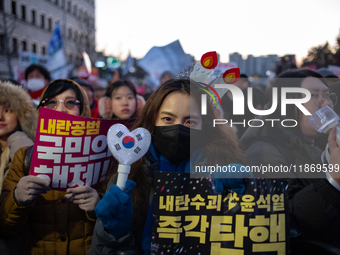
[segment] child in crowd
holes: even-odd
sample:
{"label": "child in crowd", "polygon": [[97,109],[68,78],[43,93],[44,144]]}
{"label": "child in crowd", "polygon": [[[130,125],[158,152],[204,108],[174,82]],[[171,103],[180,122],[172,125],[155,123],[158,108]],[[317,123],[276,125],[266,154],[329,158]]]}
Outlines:
{"label": "child in crowd", "polygon": [[137,109],[138,101],[136,89],[134,85],[130,81],[126,80],[118,80],[108,87],[105,97],[100,100],[99,107],[99,111],[100,115],[104,118],[117,119],[125,119],[136,118],[137,114]]}

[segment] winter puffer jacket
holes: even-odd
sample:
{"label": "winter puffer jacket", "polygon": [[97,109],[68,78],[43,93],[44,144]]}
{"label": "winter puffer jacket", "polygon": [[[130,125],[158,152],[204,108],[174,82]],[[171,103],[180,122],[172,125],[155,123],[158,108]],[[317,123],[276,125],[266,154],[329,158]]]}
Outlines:
{"label": "winter puffer jacket", "polygon": [[[1,210],[0,213],[0,231],[7,236],[11,236],[16,235],[28,226],[28,234],[25,244],[25,254],[46,254],[50,255],[54,254],[63,255],[67,254],[84,255],[90,247],[95,223],[95,219],[91,218],[86,212],[80,209],[78,205],[71,203],[64,198],[65,192],[52,190],[39,196],[32,205],[26,206],[18,206],[14,199],[14,191],[19,181],[24,175],[24,160],[27,147],[17,151],[11,164],[9,172],[4,182],[3,192],[0,197]],[[80,86],[74,83],[82,92],[85,102],[81,116],[90,117],[90,110],[86,94]]]}

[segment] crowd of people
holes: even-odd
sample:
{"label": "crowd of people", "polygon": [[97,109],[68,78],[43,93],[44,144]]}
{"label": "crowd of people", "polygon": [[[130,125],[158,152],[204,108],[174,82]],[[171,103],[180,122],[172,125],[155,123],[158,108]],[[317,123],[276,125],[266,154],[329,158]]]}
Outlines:
{"label": "crowd of people", "polygon": [[[75,78],[51,80],[49,72],[44,67],[33,64],[25,70],[26,88],[13,81],[0,81],[0,254],[114,254],[123,249],[129,249],[132,254],[150,254],[153,207],[154,171],[188,173],[192,164],[215,164],[226,166],[231,164],[256,165],[284,165],[319,164],[325,143],[329,142],[330,154],[330,164],[340,164],[340,150],[336,143],[335,127],[328,135],[322,135],[315,130],[305,115],[294,105],[288,105],[286,117],[281,115],[281,98],[279,94],[276,111],[267,116],[256,116],[245,107],[245,114],[241,116],[233,115],[233,95],[228,91],[222,98],[222,109],[216,111],[213,104],[208,100],[206,116],[201,114],[202,91],[199,84],[188,78],[175,79],[171,73],[164,73],[159,88],[144,98],[129,79],[118,79],[108,86],[104,97],[96,99],[93,87],[86,79]],[[87,186],[68,189],[64,192],[51,189],[50,182],[29,174],[39,111],[42,107],[76,116],[107,119],[134,120],[131,130],[142,127],[152,134],[152,142],[145,156],[133,164],[124,191],[116,186],[117,172],[115,168],[106,186],[97,189]],[[308,179],[287,176],[288,183],[291,242],[302,240],[321,242],[340,249],[340,235],[336,232],[340,224],[340,179],[335,176]],[[266,109],[272,105],[269,89],[291,87],[307,89],[311,94],[311,99],[302,105],[312,114],[324,106],[330,106],[340,115],[338,100],[340,79],[323,69],[319,72],[295,68],[279,74],[270,87],[251,83],[245,74],[234,85],[242,90],[247,99],[247,88],[252,87],[253,107],[258,110]],[[271,126],[256,127],[236,124],[236,129],[227,125],[209,125],[213,120],[223,118],[239,122],[255,119],[294,119],[299,124],[292,128],[285,128],[277,121]],[[218,191],[243,193],[245,189],[245,178],[257,178],[246,173],[235,178],[215,178]],[[291,98],[303,98],[302,93],[291,93]],[[193,149],[189,139],[198,141]],[[294,82],[285,82],[292,77]]]}

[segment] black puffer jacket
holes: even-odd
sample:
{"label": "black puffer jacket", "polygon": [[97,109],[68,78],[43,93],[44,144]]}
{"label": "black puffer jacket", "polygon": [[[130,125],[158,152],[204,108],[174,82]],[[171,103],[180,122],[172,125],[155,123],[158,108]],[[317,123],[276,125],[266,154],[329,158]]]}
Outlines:
{"label": "black puffer jacket", "polygon": [[[340,192],[331,185],[322,172],[321,178],[303,178],[295,179],[287,174],[287,178],[289,178],[289,192],[291,219],[291,229],[296,230],[300,238],[306,240],[313,240],[328,243],[340,247]],[[310,145],[291,128],[285,128],[279,125],[272,127],[270,122],[260,128],[248,128],[241,140],[246,149],[245,158],[249,165],[254,165],[269,164],[273,166],[281,165],[288,165],[292,164],[297,166],[307,164],[319,164],[321,160],[321,151],[317,148]]]}

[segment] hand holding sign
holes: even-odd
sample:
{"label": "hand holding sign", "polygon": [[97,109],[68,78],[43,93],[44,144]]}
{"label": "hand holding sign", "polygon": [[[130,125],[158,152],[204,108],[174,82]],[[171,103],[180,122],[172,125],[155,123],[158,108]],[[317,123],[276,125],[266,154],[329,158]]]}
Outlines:
{"label": "hand holding sign", "polygon": [[113,159],[112,155],[107,145],[107,134],[109,129],[113,124],[122,123],[130,124],[130,122],[125,120],[102,120],[70,115],[42,107],[40,111],[36,137],[33,150],[30,175],[38,176],[50,181],[51,188],[55,190],[65,191],[69,188],[75,188],[81,186],[87,186],[96,188],[105,178],[111,174]]}
{"label": "hand holding sign", "polygon": [[124,189],[128,175],[130,172],[131,164],[135,162],[141,158],[148,151],[151,141],[151,137],[150,132],[143,128],[138,128],[131,132],[122,124],[116,124],[111,126],[108,132],[107,136],[107,140],[108,146],[113,155],[119,163],[118,170],[117,186],[122,190]]}
{"label": "hand holding sign", "polygon": [[29,204],[33,202],[40,194],[44,194],[51,190],[49,186],[49,181],[40,178],[35,176],[25,176],[20,179],[14,192],[14,196],[17,201],[21,204]]}
{"label": "hand holding sign", "polygon": [[65,197],[75,204],[78,204],[80,209],[81,209],[87,212],[91,212],[93,211],[100,200],[100,198],[96,190],[88,186],[83,186],[75,188],[70,188],[65,191],[69,194],[66,194]]}

